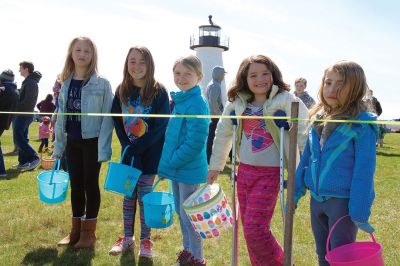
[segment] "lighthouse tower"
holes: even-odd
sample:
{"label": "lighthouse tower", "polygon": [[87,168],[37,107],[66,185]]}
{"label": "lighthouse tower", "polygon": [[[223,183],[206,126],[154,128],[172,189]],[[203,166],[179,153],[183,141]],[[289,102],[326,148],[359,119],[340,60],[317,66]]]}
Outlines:
{"label": "lighthouse tower", "polygon": [[[190,48],[196,51],[196,55],[201,61],[203,65],[203,74],[204,76],[200,84],[204,96],[205,95],[205,91],[208,84],[212,78],[212,69],[216,66],[223,66],[222,52],[229,50],[229,39],[227,38],[221,39],[220,32],[221,34],[221,27],[213,23],[211,14],[209,17],[209,25],[205,25],[199,26],[199,32],[198,36],[193,35],[190,39]],[[221,87],[221,92],[222,100],[225,101],[226,99],[226,87],[225,82],[222,82]]]}

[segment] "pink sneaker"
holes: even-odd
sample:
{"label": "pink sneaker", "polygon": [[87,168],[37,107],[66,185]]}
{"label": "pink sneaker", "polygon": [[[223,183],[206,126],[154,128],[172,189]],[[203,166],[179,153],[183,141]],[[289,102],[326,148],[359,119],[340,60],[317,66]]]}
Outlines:
{"label": "pink sneaker", "polygon": [[134,237],[133,239],[124,237],[120,237],[114,244],[110,251],[109,250],[109,255],[117,255],[130,251],[134,251],[135,246]]}
{"label": "pink sneaker", "polygon": [[153,244],[151,240],[149,239],[144,239],[140,241],[139,257],[153,258],[152,257],[152,248]]}

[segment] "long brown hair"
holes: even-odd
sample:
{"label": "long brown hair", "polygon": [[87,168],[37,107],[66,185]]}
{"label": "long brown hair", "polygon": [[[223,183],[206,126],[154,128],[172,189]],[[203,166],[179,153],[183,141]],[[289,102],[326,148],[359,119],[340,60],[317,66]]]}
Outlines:
{"label": "long brown hair", "polygon": [[145,83],[144,87],[140,89],[140,93],[139,93],[142,105],[145,106],[149,105],[153,100],[157,94],[158,91],[162,85],[154,79],[155,66],[153,58],[150,51],[146,47],[142,46],[135,46],[130,48],[127,54],[124,66],[123,75],[123,80],[117,89],[119,93],[122,103],[127,104],[128,100],[129,92],[129,87],[133,85],[133,79],[129,73],[128,68],[128,62],[130,53],[135,50],[142,54],[146,65]]}
{"label": "long brown hair", "polygon": [[[269,57],[262,55],[254,55],[244,59],[240,65],[234,81],[228,91],[228,101],[233,102],[238,95],[239,92],[243,92],[247,93],[251,95],[251,98],[247,100],[251,103],[254,99],[254,93],[250,91],[249,87],[247,83],[247,77],[249,68],[252,63],[257,63],[264,64],[271,72],[273,79],[273,84],[278,86],[280,90],[278,91],[280,92],[284,90],[289,91],[291,86],[283,81],[282,74],[278,67]],[[267,97],[268,98],[271,90],[269,90]]]}
{"label": "long brown hair", "polygon": [[[340,61],[325,70],[321,82],[318,94],[320,101],[315,107],[310,110],[309,114],[310,118],[324,109],[325,118],[329,118],[345,116],[350,118],[354,118],[358,116],[360,112],[369,111],[370,107],[362,100],[367,91],[368,87],[365,74],[361,66],[354,62],[350,61]],[[344,102],[339,102],[339,105],[333,108],[326,102],[323,96],[323,91],[326,75],[328,71],[334,71],[340,74],[343,80],[343,85],[336,91],[336,97],[343,92],[344,89],[349,89],[348,95]]]}
{"label": "long brown hair", "polygon": [[85,81],[89,79],[94,73],[98,74],[97,63],[97,58],[98,58],[96,45],[94,43],[90,38],[86,37],[76,37],[70,42],[63,70],[60,76],[61,83],[65,81],[74,71],[75,69],[75,65],[72,58],[72,54],[74,46],[77,41],[84,41],[88,43],[92,51],[92,58],[85,75]]}

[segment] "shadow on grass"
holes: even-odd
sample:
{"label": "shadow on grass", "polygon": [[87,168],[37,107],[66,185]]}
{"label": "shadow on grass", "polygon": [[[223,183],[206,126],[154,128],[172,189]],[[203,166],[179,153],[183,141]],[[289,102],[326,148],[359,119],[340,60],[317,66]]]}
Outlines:
{"label": "shadow on grass", "polygon": [[379,151],[376,152],[376,156],[377,155],[388,157],[400,157],[400,154],[390,153],[382,151],[377,150]]}
{"label": "shadow on grass", "polygon": [[141,266],[153,266],[154,264],[153,265],[153,260],[149,258],[139,257],[138,265]]}
{"label": "shadow on grass", "polygon": [[120,264],[121,266],[136,265],[135,257],[134,252],[126,252],[122,254],[120,258]]}
{"label": "shadow on grass", "polygon": [[4,181],[17,178],[21,172],[21,170],[13,169],[8,169],[7,172],[7,176],[5,177],[0,177],[0,182],[3,181]]}
{"label": "shadow on grass", "polygon": [[93,259],[95,255],[94,249],[75,250],[75,249],[71,247],[66,247],[58,257],[58,250],[55,248],[40,248],[32,251],[26,254],[21,263],[23,265],[30,265],[39,266],[47,264],[56,265],[91,265]]}

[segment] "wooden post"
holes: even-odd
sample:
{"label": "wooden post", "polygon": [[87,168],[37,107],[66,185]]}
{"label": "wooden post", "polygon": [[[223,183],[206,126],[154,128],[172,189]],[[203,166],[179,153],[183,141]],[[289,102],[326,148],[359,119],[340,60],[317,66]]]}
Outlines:
{"label": "wooden post", "polygon": [[284,266],[293,266],[292,255],[292,249],[293,227],[293,219],[295,207],[294,204],[295,175],[296,169],[297,138],[298,128],[298,122],[297,120],[298,116],[299,102],[292,102],[291,107],[291,113],[292,125],[289,131],[289,146],[288,169],[287,190],[286,211],[285,215],[284,232]]}

